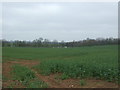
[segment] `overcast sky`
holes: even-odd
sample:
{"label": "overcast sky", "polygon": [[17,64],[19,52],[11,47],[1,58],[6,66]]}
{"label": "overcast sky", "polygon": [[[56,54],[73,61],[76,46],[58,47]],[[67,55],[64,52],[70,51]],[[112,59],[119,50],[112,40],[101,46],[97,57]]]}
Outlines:
{"label": "overcast sky", "polygon": [[3,14],[3,38],[9,40],[33,40],[40,37],[46,38],[50,40],[52,40],[56,39],[60,41],[62,40],[67,41],[76,40],[80,40],[88,38],[94,38],[101,37],[105,38],[112,37],[118,37],[118,7],[117,2],[115,3],[106,2],[100,3],[102,2],[96,3],[91,2],[89,3],[85,3],[81,2],[77,3],[30,3],[26,2],[28,3],[3,3],[3,8],[2,6]]}

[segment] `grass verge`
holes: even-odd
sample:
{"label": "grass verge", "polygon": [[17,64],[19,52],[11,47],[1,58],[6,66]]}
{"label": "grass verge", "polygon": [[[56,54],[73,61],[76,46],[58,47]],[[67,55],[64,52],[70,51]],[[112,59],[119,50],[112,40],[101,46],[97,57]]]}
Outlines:
{"label": "grass verge", "polygon": [[47,88],[48,86],[46,83],[41,80],[40,80],[36,77],[34,72],[29,69],[28,67],[22,66],[18,64],[12,66],[13,70],[12,69],[13,80],[17,80],[23,84],[21,85],[23,85],[27,88]]}

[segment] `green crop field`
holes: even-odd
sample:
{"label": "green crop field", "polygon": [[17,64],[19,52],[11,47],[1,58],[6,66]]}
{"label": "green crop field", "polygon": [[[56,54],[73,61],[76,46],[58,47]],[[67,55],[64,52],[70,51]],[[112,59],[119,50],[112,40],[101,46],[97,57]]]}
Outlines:
{"label": "green crop field", "polygon": [[40,62],[39,64],[33,67],[34,68],[40,73],[43,75],[49,75],[53,73],[62,73],[61,79],[74,78],[94,78],[109,81],[113,82],[117,82],[118,80],[119,73],[118,68],[118,46],[116,45],[105,45],[103,46],[90,46],[71,48],[32,48],[8,47],[4,47],[3,50],[3,63],[4,63],[8,61],[13,61],[17,59],[24,60],[36,61]]}

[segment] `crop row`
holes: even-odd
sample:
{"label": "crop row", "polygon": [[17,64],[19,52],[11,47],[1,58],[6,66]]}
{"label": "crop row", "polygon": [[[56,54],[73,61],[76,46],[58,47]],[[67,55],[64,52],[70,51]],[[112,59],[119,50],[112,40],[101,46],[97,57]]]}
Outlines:
{"label": "crop row", "polygon": [[117,82],[119,81],[118,79],[120,75],[120,73],[117,67],[111,67],[106,64],[99,64],[95,63],[97,64],[90,63],[76,62],[78,61],[74,62],[76,61],[55,60],[51,61],[53,60],[47,60],[49,61],[44,61],[40,63],[41,64],[36,67],[39,71],[39,72],[43,74],[48,75],[52,73],[62,73],[67,76],[71,78],[91,78],[93,77],[97,79],[101,79],[109,81]]}

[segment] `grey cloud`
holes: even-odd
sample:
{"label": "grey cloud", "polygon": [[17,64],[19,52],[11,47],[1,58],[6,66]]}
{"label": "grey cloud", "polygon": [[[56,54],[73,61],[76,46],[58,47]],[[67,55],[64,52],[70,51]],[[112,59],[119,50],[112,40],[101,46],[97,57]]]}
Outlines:
{"label": "grey cloud", "polygon": [[2,39],[2,3],[0,3],[0,39]]}
{"label": "grey cloud", "polygon": [[3,24],[4,28],[3,32],[4,36],[4,38],[9,39],[31,40],[36,38],[41,37],[50,39],[65,40],[77,40],[84,39],[88,37],[94,38],[101,37],[117,37],[117,26],[118,26],[117,22],[118,16],[117,7],[117,3],[4,3],[3,6],[3,18],[4,22]]}

